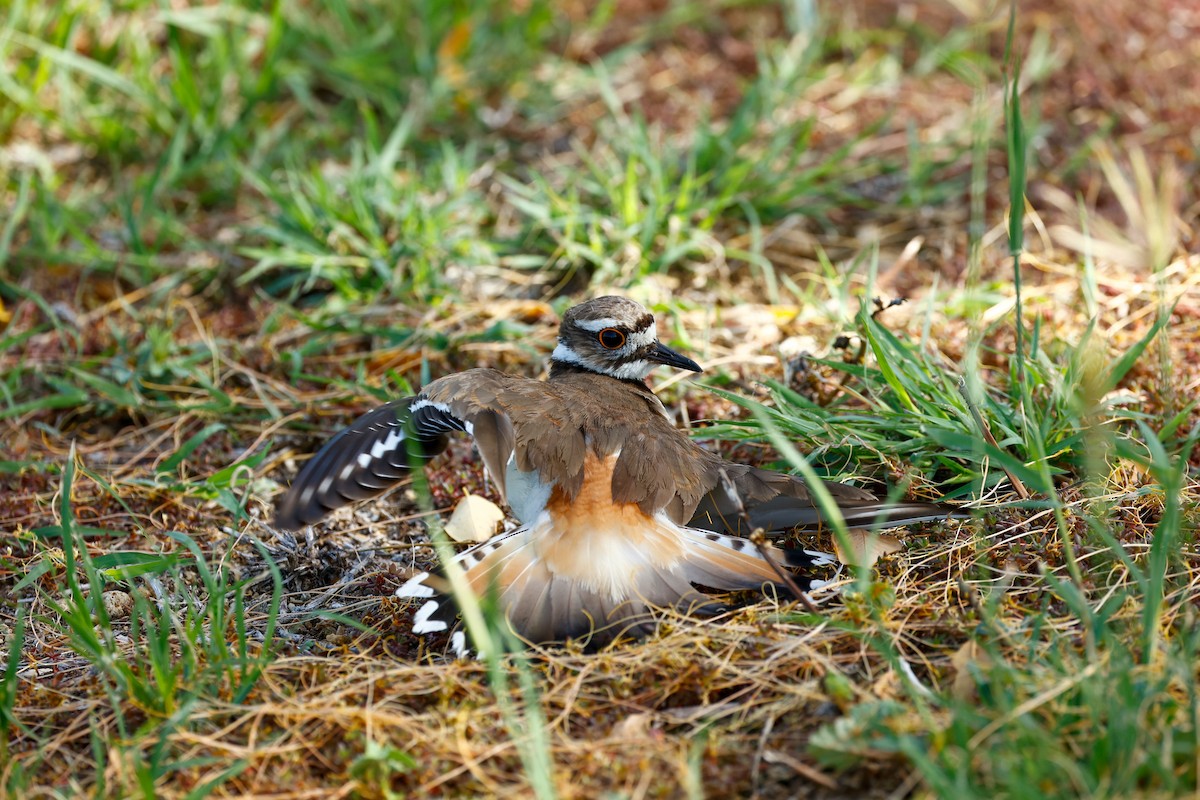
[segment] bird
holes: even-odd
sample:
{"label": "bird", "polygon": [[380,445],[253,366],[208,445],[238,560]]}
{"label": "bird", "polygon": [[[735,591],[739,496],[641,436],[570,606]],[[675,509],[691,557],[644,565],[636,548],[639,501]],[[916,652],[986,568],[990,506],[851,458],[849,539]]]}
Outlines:
{"label": "bird", "polygon": [[[471,435],[485,467],[519,525],[453,557],[473,591],[481,596],[493,591],[514,633],[534,645],[580,638],[597,647],[624,634],[635,638],[655,630],[655,609],[674,608],[705,617],[728,608],[703,590],[780,592],[790,584],[807,591],[821,584],[813,569],[834,563],[829,554],[749,541],[751,530],[781,531],[821,525],[825,518],[802,478],[727,461],[697,443],[675,425],[645,379],[660,366],[701,373],[700,364],[662,343],[652,312],[631,299],[609,295],[584,301],[563,313],[546,381],[478,368],[440,377],[412,396],[384,403],[332,437],[306,464],[276,506],[275,525],[290,531],[315,523],[334,509],[379,495],[444,450],[452,433]],[[899,525],[951,517],[955,509],[929,502],[886,503],[862,488],[830,481],[824,483],[850,526]],[[461,655],[468,648],[453,601],[434,572],[416,574],[397,590],[397,596],[424,600],[412,618],[414,634],[450,631],[452,648]]]}

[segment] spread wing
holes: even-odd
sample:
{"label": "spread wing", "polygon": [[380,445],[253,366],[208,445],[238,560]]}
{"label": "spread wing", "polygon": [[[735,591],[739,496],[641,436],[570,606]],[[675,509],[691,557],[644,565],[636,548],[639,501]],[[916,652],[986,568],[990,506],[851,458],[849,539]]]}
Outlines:
{"label": "spread wing", "polygon": [[[437,379],[416,396],[381,405],[332,438],[305,466],[277,506],[276,525],[286,529],[300,528],[349,503],[377,496],[406,478],[410,470],[444,451],[450,433],[462,431],[472,436],[487,469],[507,500],[509,467],[534,481],[513,490],[528,492],[535,483],[547,491],[551,484],[573,499],[582,484],[585,459],[589,449],[600,455],[621,452],[613,474],[613,499],[619,503],[636,503],[650,516],[664,511],[673,521],[720,533],[745,535],[758,526],[770,531],[822,525],[824,518],[803,479],[727,462],[696,445],[671,425],[648,390],[643,394],[648,407],[632,419],[615,418],[607,404],[596,401],[596,384],[567,380],[554,384],[510,376],[491,369],[475,369]],[[953,509],[930,503],[887,504],[865,490],[841,484],[826,483],[848,524],[855,526],[896,525],[955,515]],[[724,469],[737,497],[730,493],[719,475]],[[749,530],[738,508],[745,507]]]}
{"label": "spread wing", "polygon": [[479,369],[453,375],[432,382],[418,395],[391,402],[372,410],[329,440],[302,470],[278,504],[275,523],[285,529],[298,529],[353,501],[375,497],[402,481],[413,467],[420,466],[444,450],[450,433],[464,431],[474,438],[489,472],[504,493],[505,464],[513,453],[515,438],[512,424],[500,396],[515,379],[493,370]]}

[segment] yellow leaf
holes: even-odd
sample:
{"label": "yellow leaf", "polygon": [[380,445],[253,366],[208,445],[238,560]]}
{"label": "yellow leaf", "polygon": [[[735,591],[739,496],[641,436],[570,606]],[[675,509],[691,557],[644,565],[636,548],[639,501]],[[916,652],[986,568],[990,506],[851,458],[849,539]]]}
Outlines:
{"label": "yellow leaf", "polygon": [[623,718],[613,725],[611,732],[612,737],[621,741],[630,742],[658,738],[662,738],[661,730],[655,728],[651,715],[647,712],[635,712]]}
{"label": "yellow leaf", "polygon": [[951,664],[954,670],[954,676],[951,691],[954,697],[963,700],[969,700],[974,696],[976,687],[975,679],[970,670],[972,663],[984,669],[991,664],[991,657],[973,640],[967,640],[951,657]]}
{"label": "yellow leaf", "polygon": [[878,534],[862,529],[851,529],[847,532],[851,547],[848,553],[844,551],[839,537],[834,537],[834,544],[836,555],[841,563],[851,566],[873,566],[880,556],[902,550],[903,546],[899,539],[892,536]]}
{"label": "yellow leaf", "polygon": [[464,20],[453,27],[439,45],[437,53],[439,74],[452,87],[459,88],[466,82],[467,76],[461,58],[465,53],[471,41],[472,31],[472,23],[468,20]]}
{"label": "yellow leaf", "polygon": [[485,498],[467,493],[458,504],[445,527],[446,535],[458,542],[482,542],[492,537],[500,528],[504,518],[504,513],[498,506]]}

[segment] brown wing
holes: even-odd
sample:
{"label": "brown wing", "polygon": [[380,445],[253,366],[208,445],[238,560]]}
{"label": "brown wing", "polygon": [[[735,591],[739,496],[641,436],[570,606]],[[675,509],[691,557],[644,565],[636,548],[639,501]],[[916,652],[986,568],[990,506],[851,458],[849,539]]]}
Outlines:
{"label": "brown wing", "polygon": [[[630,426],[615,421],[603,402],[597,403],[597,394],[612,383],[610,378],[599,378],[597,382],[543,382],[509,376],[493,370],[478,369],[451,375],[430,383],[416,396],[390,403],[370,412],[330,440],[305,467],[278,505],[276,523],[285,528],[299,528],[350,502],[376,496],[404,479],[412,468],[443,452],[449,432],[464,431],[472,436],[493,479],[507,500],[506,471],[511,458],[519,471],[535,474],[537,483],[554,485],[572,499],[582,486],[585,457],[589,450],[603,455],[624,447],[632,454],[640,442],[626,441]],[[614,498],[621,502],[638,502],[651,513],[675,497],[677,480],[669,469],[644,470],[636,467],[643,459],[624,459],[619,479],[614,477]],[[681,432],[672,429],[659,412],[643,411],[632,418],[652,417],[647,424],[665,426],[664,436],[680,454],[691,446]],[[692,506],[701,494],[698,471],[685,481]],[[653,463],[679,460],[674,453],[665,453]]]}
{"label": "brown wing", "polygon": [[[725,463],[724,467],[732,485],[732,490],[721,481],[718,473],[715,484],[694,509],[688,525],[718,532],[745,536],[758,527],[768,531],[784,531],[796,528],[813,528],[828,524],[827,516],[812,497],[808,483],[801,478],[742,465]],[[897,526],[932,520],[966,516],[954,508],[940,504],[912,501],[889,503],[860,488],[833,482],[824,482],[848,526],[856,527],[874,527]],[[735,492],[746,512],[742,518]]]}

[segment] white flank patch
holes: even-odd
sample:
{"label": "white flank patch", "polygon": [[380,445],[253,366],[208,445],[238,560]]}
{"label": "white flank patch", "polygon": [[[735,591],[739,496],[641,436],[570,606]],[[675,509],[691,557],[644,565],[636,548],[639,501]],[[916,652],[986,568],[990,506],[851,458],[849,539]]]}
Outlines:
{"label": "white flank patch", "polygon": [[418,611],[414,617],[414,621],[412,631],[417,634],[422,634],[446,630],[448,627],[444,621],[438,620],[431,620],[430,617],[436,612],[440,605],[438,601],[431,600],[423,605]]}
{"label": "white flank patch", "polygon": [[525,472],[517,469],[515,453],[510,456],[505,468],[505,481],[507,500],[513,513],[523,525],[531,525],[544,510],[554,484],[543,482],[536,471]]}

